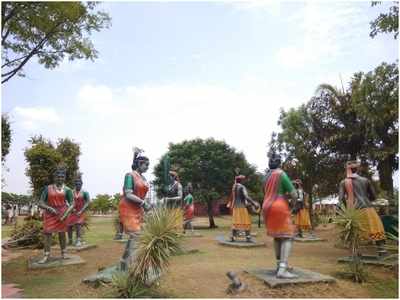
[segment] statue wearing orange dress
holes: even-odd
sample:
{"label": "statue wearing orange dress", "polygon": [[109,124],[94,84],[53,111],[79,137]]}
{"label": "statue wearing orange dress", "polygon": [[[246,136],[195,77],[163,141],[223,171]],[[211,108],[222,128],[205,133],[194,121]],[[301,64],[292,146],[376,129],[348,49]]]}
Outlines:
{"label": "statue wearing orange dress", "polygon": [[385,238],[386,240],[385,231],[382,222],[376,211],[372,206],[371,201],[375,201],[376,197],[374,189],[371,183],[368,179],[357,174],[359,169],[360,165],[357,161],[348,161],[346,164],[346,178],[341,181],[339,187],[339,201],[344,202],[347,208],[355,208],[360,210],[362,214],[363,220],[361,223],[362,227],[362,239],[375,242],[378,247],[378,254],[382,256],[388,253],[384,248]]}
{"label": "statue wearing orange dress", "polygon": [[303,237],[303,232],[308,231],[311,235],[312,233],[312,229],[309,210],[309,195],[303,190],[302,181],[299,179],[297,179],[292,182],[297,192],[299,201],[298,200],[299,205],[298,209],[295,214],[294,218],[294,222],[297,227],[298,231],[298,235],[299,237]]}
{"label": "statue wearing orange dress", "polygon": [[123,189],[119,206],[119,210],[120,220],[128,237],[128,239],[125,250],[121,259],[121,263],[120,267],[121,271],[127,271],[133,259],[133,255],[134,243],[142,224],[145,210],[146,211],[152,207],[145,201],[145,197],[149,189],[149,186],[145,178],[142,174],[148,170],[149,164],[149,159],[144,156],[140,156],[141,150],[136,149],[134,155],[132,167],[132,172],[130,172],[125,175]]}
{"label": "statue wearing orange dress", "polygon": [[270,236],[274,238],[274,245],[277,262],[277,277],[289,279],[299,277],[289,271],[288,260],[291,250],[294,236],[296,235],[296,227],[292,222],[291,217],[291,213],[287,196],[291,197],[293,201],[297,201],[297,193],[286,173],[280,168],[281,162],[280,156],[274,153],[269,157],[269,169],[266,176],[266,180],[264,190],[265,195],[262,209],[267,233]]}

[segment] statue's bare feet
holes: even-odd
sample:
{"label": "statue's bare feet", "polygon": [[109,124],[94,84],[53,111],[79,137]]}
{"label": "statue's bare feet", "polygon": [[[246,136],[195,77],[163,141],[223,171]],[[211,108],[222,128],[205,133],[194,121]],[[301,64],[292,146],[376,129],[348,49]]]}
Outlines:
{"label": "statue's bare feet", "polygon": [[81,247],[82,246],[82,242],[78,239],[75,245],[77,247]]}
{"label": "statue's bare feet", "polygon": [[50,254],[45,254],[44,257],[37,262],[39,264],[44,264],[48,262],[50,258]]}

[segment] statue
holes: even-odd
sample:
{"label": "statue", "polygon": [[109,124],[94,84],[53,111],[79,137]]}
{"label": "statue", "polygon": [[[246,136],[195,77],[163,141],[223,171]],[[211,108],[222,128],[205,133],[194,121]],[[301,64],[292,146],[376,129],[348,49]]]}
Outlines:
{"label": "statue", "polygon": [[120,268],[121,271],[127,271],[133,258],[133,253],[134,243],[141,228],[143,220],[144,212],[149,210],[152,206],[144,200],[149,188],[146,178],[142,174],[148,170],[149,164],[149,159],[146,157],[139,154],[143,151],[139,149],[135,149],[132,167],[132,172],[126,174],[124,179],[123,190],[119,206],[120,221],[123,224],[124,230],[128,236],[128,239],[125,250],[121,259]]}
{"label": "statue", "polygon": [[233,209],[232,218],[232,228],[231,241],[234,242],[236,237],[240,231],[244,231],[246,236],[246,241],[251,243],[251,233],[250,235],[251,227],[251,218],[249,213],[248,208],[252,206],[259,210],[260,205],[249,197],[246,188],[242,183],[246,177],[242,175],[235,176],[235,182],[232,187],[232,199],[228,202],[227,207]]}
{"label": "statue", "polygon": [[264,192],[263,213],[267,234],[268,235],[274,237],[274,245],[277,264],[277,270],[276,277],[287,279],[297,278],[298,276],[289,271],[288,260],[292,246],[293,240],[296,233],[296,228],[292,222],[291,218],[291,214],[288,201],[285,195],[289,195],[295,202],[297,199],[297,193],[286,173],[280,168],[281,162],[280,156],[274,153],[272,153],[269,159],[269,170],[267,171]]}
{"label": "statue", "polygon": [[45,187],[41,195],[39,202],[39,207],[44,209],[43,219],[44,243],[44,257],[38,263],[43,264],[48,262],[50,257],[50,251],[52,240],[52,233],[58,233],[62,259],[66,259],[66,238],[65,233],[67,230],[67,224],[66,219],[72,210],[74,206],[72,190],[66,186],[64,184],[66,177],[66,170],[64,166],[58,165],[54,175],[54,183]]}
{"label": "statue", "polygon": [[168,188],[167,197],[164,198],[165,204],[166,202],[166,207],[178,211],[177,228],[183,228],[183,224],[182,205],[183,191],[182,186],[180,182],[178,174],[174,171],[170,171],[169,174],[171,183]]}
{"label": "statue", "polygon": [[375,201],[376,197],[374,189],[371,183],[368,179],[357,174],[360,164],[356,161],[348,161],[346,164],[346,178],[341,181],[339,187],[339,201],[344,202],[347,208],[355,208],[361,210],[364,222],[362,222],[363,226],[362,239],[366,240],[375,241],[378,248],[378,255],[383,256],[387,254],[387,252],[384,248],[385,240],[385,231],[382,222],[370,201]]}
{"label": "statue", "polygon": [[88,208],[90,201],[89,192],[82,190],[82,185],[83,183],[82,178],[82,174],[78,173],[74,181],[75,187],[73,191],[74,203],[74,208],[67,221],[68,225],[68,244],[71,245],[73,244],[73,230],[75,227],[76,233],[76,240],[75,247],[82,247],[81,236],[81,230],[82,226],[85,222],[85,216],[84,211]]}
{"label": "statue", "polygon": [[309,231],[312,236],[312,229],[309,211],[309,195],[303,190],[302,183],[301,179],[297,179],[292,182],[297,192],[298,196],[298,200],[296,209],[294,212],[295,216],[294,218],[294,222],[297,227],[298,231],[298,237],[303,237],[303,231]]}
{"label": "statue", "polygon": [[194,217],[194,206],[192,192],[193,190],[191,182],[190,184],[189,182],[186,188],[187,194],[184,199],[184,222],[183,229],[185,234],[186,230],[186,229],[190,229],[192,234],[193,232],[194,234],[193,224],[192,226],[192,221]]}

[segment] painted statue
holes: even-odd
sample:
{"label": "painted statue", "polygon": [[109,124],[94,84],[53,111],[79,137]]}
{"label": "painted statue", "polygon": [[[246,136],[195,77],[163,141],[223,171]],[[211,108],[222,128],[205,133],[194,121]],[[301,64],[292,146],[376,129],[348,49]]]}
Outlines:
{"label": "painted statue", "polygon": [[297,236],[303,237],[303,232],[308,231],[312,235],[312,229],[309,210],[310,205],[309,200],[309,195],[303,189],[302,182],[300,179],[296,179],[296,180],[292,182],[295,188],[298,195],[298,206],[294,216],[294,224],[297,226],[298,232]]}
{"label": "painted statue", "polygon": [[240,231],[245,231],[246,241],[251,243],[251,218],[248,209],[251,205],[259,209],[259,204],[250,198],[247,192],[246,188],[242,183],[246,177],[242,175],[235,176],[235,182],[232,187],[232,196],[230,200],[226,206],[232,209],[232,228],[231,241],[234,242]]}
{"label": "painted statue", "polygon": [[164,198],[165,204],[166,202],[166,207],[176,211],[178,218],[176,222],[178,228],[183,228],[183,215],[182,208],[183,190],[182,185],[180,182],[178,174],[174,171],[170,171],[169,174],[171,183],[168,188],[167,197]]}
{"label": "painted statue", "polygon": [[193,234],[194,231],[192,221],[194,217],[194,206],[192,193],[193,191],[192,185],[193,184],[189,183],[186,188],[187,193],[184,199],[184,220],[183,229],[185,234],[186,230],[186,229],[190,229]]}
{"label": "painted statue", "polygon": [[74,206],[72,190],[64,184],[66,177],[66,170],[64,166],[58,166],[54,174],[54,184],[51,184],[45,187],[41,195],[38,206],[44,210],[43,217],[44,248],[44,257],[37,263],[45,263],[49,261],[50,255],[50,250],[52,242],[52,233],[58,233],[62,259],[66,259],[66,238],[65,234],[67,231],[67,224],[66,219]]}
{"label": "painted statue", "polygon": [[150,209],[152,206],[145,201],[145,197],[149,189],[149,185],[146,179],[143,175],[149,168],[149,159],[146,157],[139,154],[143,151],[139,149],[135,149],[132,167],[132,172],[127,173],[124,179],[123,190],[119,206],[119,210],[120,220],[128,237],[128,239],[125,250],[121,259],[120,267],[121,271],[127,271],[133,259],[133,254],[134,244],[142,225],[144,214],[144,212]]}
{"label": "painted statue", "polygon": [[291,214],[287,197],[288,195],[293,201],[297,201],[297,193],[290,179],[284,171],[280,168],[281,162],[280,156],[274,153],[269,157],[269,169],[266,175],[266,180],[264,190],[265,195],[262,209],[267,233],[270,236],[274,238],[274,245],[277,263],[277,271],[276,276],[279,278],[283,278],[290,279],[299,277],[289,271],[288,262],[292,246],[294,236],[296,235],[296,226],[292,223]]}
{"label": "painted statue", "polygon": [[348,161],[346,164],[346,178],[340,182],[339,189],[339,201],[343,201],[347,208],[355,208],[361,210],[363,218],[362,227],[363,225],[362,239],[367,240],[374,241],[378,247],[378,253],[381,257],[388,252],[384,249],[385,239],[386,239],[383,224],[376,211],[372,206],[371,201],[375,201],[376,197],[374,189],[371,183],[368,179],[357,174],[359,169],[360,165],[357,161]]}
{"label": "painted statue", "polygon": [[89,205],[90,201],[89,192],[82,190],[83,181],[82,180],[82,173],[77,173],[74,183],[75,186],[73,192],[74,204],[74,208],[72,212],[69,216],[67,220],[68,226],[68,244],[71,245],[73,244],[73,231],[75,228],[76,234],[76,241],[75,246],[78,247],[82,246],[81,235],[81,229],[85,222],[85,212]]}

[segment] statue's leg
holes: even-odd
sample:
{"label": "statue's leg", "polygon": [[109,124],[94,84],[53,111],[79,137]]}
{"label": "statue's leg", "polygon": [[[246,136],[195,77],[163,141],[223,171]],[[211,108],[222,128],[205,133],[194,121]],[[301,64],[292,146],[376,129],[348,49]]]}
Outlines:
{"label": "statue's leg", "polygon": [[237,230],[236,229],[232,229],[231,240],[233,243],[235,240]]}
{"label": "statue's leg", "polygon": [[52,234],[50,233],[44,233],[44,256],[40,261],[39,259],[38,263],[42,264],[47,263],[50,257],[50,251],[52,239]]}
{"label": "statue's leg", "polygon": [[75,246],[76,244],[76,247],[80,247],[82,246],[81,241],[81,226],[83,225],[79,224],[74,225],[76,226],[76,232],[77,238]]}
{"label": "statue's leg", "polygon": [[65,232],[60,232],[58,233],[59,237],[59,240],[61,252],[61,256],[63,260],[64,259],[66,258],[66,237]]}
{"label": "statue's leg", "polygon": [[70,225],[72,226],[68,226],[68,245],[72,245],[73,243],[73,229],[74,225]]}
{"label": "statue's leg", "polygon": [[133,254],[134,244],[137,237],[136,233],[132,232],[129,232],[128,235],[129,237],[123,254],[120,263],[120,270],[123,271],[128,271],[130,265],[133,258]]}
{"label": "statue's leg", "polygon": [[301,228],[299,226],[298,231],[298,237],[299,237],[303,238],[303,233]]}
{"label": "statue's leg", "polygon": [[297,278],[298,276],[288,271],[288,259],[290,255],[291,250],[293,241],[289,238],[283,238],[281,244],[281,249],[280,258],[281,260],[279,264],[279,268],[277,273],[277,277],[280,278],[288,279]]}
{"label": "statue's leg", "polygon": [[278,272],[281,254],[281,239],[279,238],[274,238],[274,247],[276,259],[276,272]]}
{"label": "statue's leg", "polygon": [[377,250],[378,254],[378,256],[382,257],[387,255],[388,253],[386,249],[385,248],[385,240],[378,240],[380,241],[376,241]]}
{"label": "statue's leg", "polygon": [[122,240],[123,238],[123,225],[120,221],[118,228],[118,231],[117,231],[114,239],[117,240]]}
{"label": "statue's leg", "polygon": [[188,222],[189,228],[193,234],[194,231],[194,228],[192,222],[192,220],[191,220]]}
{"label": "statue's leg", "polygon": [[251,242],[251,237],[250,230],[245,230],[246,243],[247,242]]}

